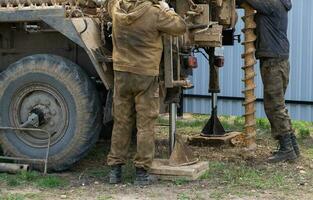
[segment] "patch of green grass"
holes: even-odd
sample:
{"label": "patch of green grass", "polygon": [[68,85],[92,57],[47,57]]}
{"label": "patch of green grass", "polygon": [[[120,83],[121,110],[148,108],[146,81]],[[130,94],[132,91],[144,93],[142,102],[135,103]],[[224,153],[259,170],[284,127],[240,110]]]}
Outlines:
{"label": "patch of green grass", "polygon": [[19,194],[15,194],[9,193],[11,194],[0,194],[0,200],[25,200],[23,199],[31,200],[29,199],[34,200],[40,200],[45,199],[39,196],[40,195],[33,193]]}
{"label": "patch of green grass", "polygon": [[210,198],[214,199],[219,200],[224,198],[226,194],[224,190],[214,190],[216,191],[212,191],[209,196],[210,196]]}
{"label": "patch of green grass", "polygon": [[308,128],[301,128],[300,127],[299,132],[298,134],[301,139],[305,139],[310,137],[310,129]]}
{"label": "patch of green grass", "polygon": [[[205,124],[208,119],[203,117],[203,119],[199,118],[185,119],[181,119],[177,120],[177,132],[180,133],[189,134],[200,133]],[[158,124],[163,125],[168,125],[169,123],[169,122],[168,118],[162,117],[160,117],[158,121]],[[160,127],[161,133],[166,134],[168,133],[168,127],[162,126],[164,127]]]}
{"label": "patch of green grass", "polygon": [[183,121],[178,121],[177,123],[177,127],[180,128],[193,127],[191,128],[202,127],[205,123],[207,121],[203,120],[195,120],[185,121],[181,120]]}
{"label": "patch of green grass", "polygon": [[24,194],[24,196],[26,199],[37,200],[44,200],[45,198],[40,196],[40,194],[38,193],[26,193],[28,194]]}
{"label": "patch of green grass", "polygon": [[244,118],[242,117],[236,117],[234,121],[234,125],[237,126],[243,126],[244,124]]}
{"label": "patch of green grass", "polygon": [[251,189],[271,189],[280,188],[284,186],[285,181],[285,173],[278,171],[269,171],[265,169],[263,170],[253,168],[244,164],[233,163],[215,162],[211,162],[208,172],[201,179],[206,179],[212,181],[221,185],[226,185],[230,187],[243,187]]}
{"label": "patch of green grass", "polygon": [[189,181],[187,179],[183,178],[177,178],[179,179],[175,179],[174,182],[175,185],[181,185],[189,183]]}
{"label": "patch of green grass", "polygon": [[40,176],[41,175],[37,172],[33,171],[29,172],[24,171],[18,174],[17,175],[17,179],[28,182],[33,181],[39,178]]}
{"label": "patch of green grass", "polygon": [[312,122],[298,121],[293,121],[292,123],[294,128],[298,134],[301,139],[305,139],[310,137],[310,136],[313,131],[313,124]]}
{"label": "patch of green grass", "polygon": [[303,152],[304,150],[304,152],[308,158],[313,159],[313,148],[308,148],[310,149],[302,149]]}
{"label": "patch of green grass", "polygon": [[220,162],[216,161],[210,163],[209,170],[202,178],[218,187],[211,190],[210,194],[210,198],[215,199],[227,199],[229,195],[233,195],[237,197],[242,197],[253,196],[257,195],[253,191],[261,191],[272,190],[285,192],[292,188],[292,182],[287,178],[290,177],[290,172],[285,170],[278,170],[274,167],[275,168],[268,168],[266,167],[261,169],[250,166],[244,163]]}
{"label": "patch of green grass", "polygon": [[11,187],[15,187],[21,185],[22,183],[18,180],[12,177],[9,177],[7,180],[7,185]]}
{"label": "patch of green grass", "polygon": [[[192,119],[182,119],[177,121],[177,127],[178,131],[189,132],[200,132],[207,122],[211,116],[207,115],[203,115],[195,114],[193,116],[192,114]],[[225,130],[230,131],[242,131],[244,128],[244,121],[245,121],[244,117],[234,116],[219,116],[219,118]],[[257,120],[257,128],[262,131],[267,132],[270,130],[270,125],[269,121],[265,118],[260,118],[258,119]],[[169,124],[169,122],[168,118],[162,117],[158,118],[158,123],[164,125]],[[301,125],[301,122],[297,122],[300,123]]]}
{"label": "patch of green grass", "polygon": [[177,200],[190,200],[191,198],[185,193],[181,193],[177,196]]}
{"label": "patch of green grass", "polygon": [[3,182],[7,180],[8,176],[8,174],[4,173],[0,173],[0,182]]}
{"label": "patch of green grass", "polygon": [[[178,131],[191,132],[200,132],[210,117],[207,115],[193,115],[192,119],[187,119],[179,120],[177,121],[177,125]],[[234,131],[241,131],[244,129],[244,125],[245,121],[244,117],[236,116],[219,116],[219,118],[221,122],[225,129],[225,130]],[[313,133],[313,122],[309,122],[296,120],[293,120],[292,123],[294,128],[299,136],[300,139],[305,139],[311,136],[311,133]],[[260,132],[269,132],[271,127],[269,122],[267,118],[258,118],[257,121],[257,127]],[[166,118],[161,118],[159,119],[161,123],[168,124],[168,119]]]}
{"label": "patch of green grass", "polygon": [[24,200],[25,198],[23,195],[19,194],[6,194],[8,195],[4,195],[2,196],[1,194],[0,199],[1,200]]}
{"label": "patch of green grass", "polygon": [[265,131],[270,130],[270,124],[268,120],[269,119],[262,118],[258,118],[257,121],[257,127],[260,129]]}
{"label": "patch of green grass", "polygon": [[42,188],[51,188],[64,187],[68,185],[68,181],[61,178],[57,176],[50,175],[46,176],[43,176],[37,172],[20,172],[22,173],[14,174],[0,174],[0,181],[7,184],[7,186],[12,187],[27,185],[32,184],[30,185],[35,185]]}
{"label": "patch of green grass", "polygon": [[49,176],[39,178],[35,183],[38,187],[45,188],[59,188],[64,187],[68,185],[68,181],[59,177],[49,175]]}
{"label": "patch of green grass", "polygon": [[[186,120],[182,119],[184,120],[177,120],[177,128],[195,127],[199,127],[203,126],[208,119],[198,119]],[[158,121],[159,124],[164,125],[168,125],[169,123],[169,122],[168,118],[159,118]]]}
{"label": "patch of green grass", "polygon": [[95,178],[99,177],[103,177],[107,176],[110,170],[109,166],[103,166],[105,167],[100,167],[87,170],[86,173],[91,177]]}

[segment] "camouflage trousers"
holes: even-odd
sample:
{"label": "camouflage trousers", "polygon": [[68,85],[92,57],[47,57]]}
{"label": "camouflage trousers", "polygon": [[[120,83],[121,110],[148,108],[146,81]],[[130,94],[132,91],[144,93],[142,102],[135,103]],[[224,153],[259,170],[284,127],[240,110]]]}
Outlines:
{"label": "camouflage trousers", "polygon": [[141,75],[125,72],[114,71],[114,76],[113,112],[114,122],[111,143],[111,149],[108,158],[108,165],[113,166],[111,165],[125,164],[126,161],[131,140],[132,131],[135,126],[137,127],[137,151],[134,160],[134,165],[139,168],[143,168],[148,170],[151,166],[155,151],[155,130],[154,132],[155,125],[159,112],[159,84],[158,77]]}
{"label": "camouflage trousers", "polygon": [[261,71],[262,79],[264,87],[264,106],[266,115],[270,122],[272,135],[275,138],[282,135],[290,133],[293,131],[290,117],[287,110],[285,102],[285,95],[287,87],[289,82],[290,64],[288,59],[269,58],[267,59],[261,59]]}

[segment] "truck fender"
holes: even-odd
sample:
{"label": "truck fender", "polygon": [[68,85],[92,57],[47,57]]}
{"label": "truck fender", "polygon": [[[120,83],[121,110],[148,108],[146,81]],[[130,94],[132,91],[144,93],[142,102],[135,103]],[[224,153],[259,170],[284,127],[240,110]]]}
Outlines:
{"label": "truck fender", "polygon": [[113,70],[104,62],[100,62],[96,54],[98,50],[102,48],[101,34],[99,24],[96,19],[88,18],[71,18],[44,16],[40,16],[41,20],[43,21],[56,30],[81,47],[86,51],[99,76],[102,81],[107,89],[113,89]]}

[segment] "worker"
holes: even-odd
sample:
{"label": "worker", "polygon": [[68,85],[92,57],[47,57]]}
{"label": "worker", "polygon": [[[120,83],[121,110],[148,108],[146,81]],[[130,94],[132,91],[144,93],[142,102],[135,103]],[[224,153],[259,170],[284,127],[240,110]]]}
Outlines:
{"label": "worker", "polygon": [[154,157],[155,145],[155,124],[159,114],[159,67],[163,51],[162,34],[167,34],[177,36],[185,33],[186,29],[186,25],[183,19],[170,8],[168,4],[162,1],[142,0],[109,0],[106,6],[109,14],[112,19],[113,29],[113,57],[114,79],[113,110],[114,123],[111,142],[111,148],[107,160],[108,164],[111,168],[109,176],[109,181],[112,185],[122,182],[122,166],[126,161],[131,139],[131,134],[135,124],[137,129],[137,151],[133,161],[136,168],[136,174],[134,183],[140,185],[146,185],[152,182],[151,176],[149,173]]}
{"label": "worker", "polygon": [[300,156],[299,148],[285,103],[285,94],[289,81],[289,76],[290,68],[289,57],[290,45],[287,37],[288,17],[288,12],[291,10],[292,6],[291,0],[237,0],[237,5],[242,5],[243,3],[247,3],[257,11],[256,18],[257,27],[256,30],[257,37],[256,46],[257,49],[256,56],[260,60],[261,68],[261,74],[264,87],[264,106],[266,115],[270,122],[272,135],[279,142],[279,149],[267,160],[271,163],[274,163],[286,161],[292,161]]}

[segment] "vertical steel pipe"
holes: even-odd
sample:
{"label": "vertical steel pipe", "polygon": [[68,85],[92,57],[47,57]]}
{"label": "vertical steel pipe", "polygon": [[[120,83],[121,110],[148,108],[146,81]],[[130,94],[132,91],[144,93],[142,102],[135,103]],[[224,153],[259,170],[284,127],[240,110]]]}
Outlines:
{"label": "vertical steel pipe", "polygon": [[170,128],[169,133],[170,131],[169,140],[169,155],[171,155],[173,151],[175,144],[176,129],[177,113],[177,107],[176,103],[171,103],[170,106],[170,111],[169,118],[170,124]]}

